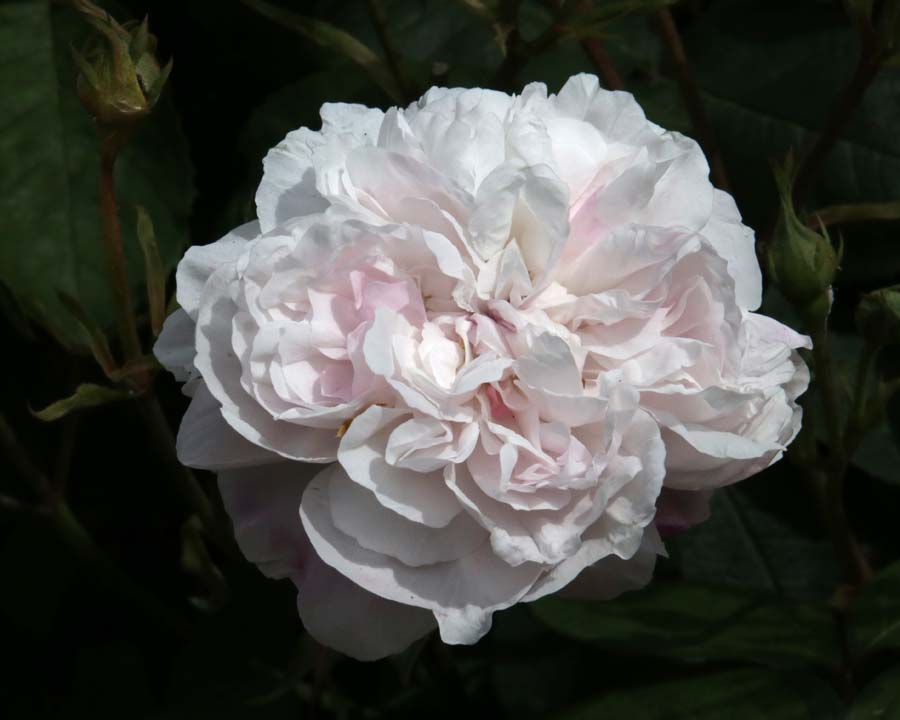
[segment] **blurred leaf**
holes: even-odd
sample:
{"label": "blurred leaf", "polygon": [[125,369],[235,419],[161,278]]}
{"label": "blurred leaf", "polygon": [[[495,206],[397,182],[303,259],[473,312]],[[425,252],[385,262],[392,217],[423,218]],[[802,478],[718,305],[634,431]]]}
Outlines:
{"label": "blurred leaf", "polygon": [[890,720],[900,717],[900,667],[894,667],[880,675],[863,688],[856,700],[846,720]]}
{"label": "blurred leaf", "polygon": [[139,242],[143,254],[148,303],[151,319],[151,326],[154,337],[159,335],[166,315],[166,273],[163,267],[156,238],[152,220],[144,207],[138,204],[136,225]]}
{"label": "blurred leaf", "polygon": [[[717,136],[741,212],[749,225],[765,231],[774,216],[777,200],[769,172],[769,160],[783,157],[789,147],[802,148],[812,132],[820,131],[838,95],[854,71],[860,39],[840,10],[831,4],[806,2],[787,3],[752,0],[722,0],[712,4],[686,27],[683,40]],[[896,102],[900,68],[884,70],[867,92],[846,133],[829,155],[809,203],[812,208],[837,204],[890,202],[900,197],[900,135],[896,131],[899,109]],[[889,282],[900,270],[894,229],[876,223],[855,228],[843,264],[842,283],[866,284]],[[643,85],[637,94],[642,103],[661,107],[672,96],[673,80],[662,78]],[[648,97],[657,94],[663,98],[657,103]],[[671,129],[685,130],[672,123]]]}
{"label": "blurred leaf", "polygon": [[[865,435],[851,459],[852,464],[860,468],[871,476],[892,484],[900,484],[900,445],[892,434],[886,420],[882,418],[880,422]],[[845,387],[849,387],[856,373],[856,366],[863,341],[858,336],[832,332],[831,343],[835,367]],[[816,428],[820,441],[826,441],[824,423],[818,423]],[[850,405],[844,402],[843,409],[848,410]]]}
{"label": "blurred leaf", "polygon": [[545,717],[559,702],[560,697],[570,697],[578,691],[578,664],[582,659],[570,650],[560,649],[551,653],[546,651],[507,659],[503,662],[492,663],[491,670],[492,687],[508,717]]}
{"label": "blurred leaf", "polygon": [[59,297],[60,301],[76,323],[87,339],[88,346],[95,360],[108,377],[113,373],[116,367],[116,363],[111,351],[105,334],[87,315],[76,299],[67,293],[60,292]]}
{"label": "blurred leaf", "polygon": [[[68,47],[81,45],[83,36],[92,32],[83,19],[62,4],[39,0],[23,3],[0,4],[0,116],[0,225],[0,282],[6,283],[24,309],[68,345],[83,345],[85,338],[60,305],[59,292],[74,296],[92,322],[102,329],[114,326],[115,310],[108,285],[105,258],[101,241],[97,184],[99,162],[94,124],[81,107],[75,91],[75,68]],[[170,102],[163,100],[119,159],[116,176],[120,207],[131,207],[140,201],[155,218],[163,266],[166,271],[176,263],[187,241],[186,223],[193,199],[192,174],[187,149]],[[125,248],[134,295],[143,303],[140,251],[132,223],[123,223]]]}
{"label": "blurred leaf", "polygon": [[851,609],[851,632],[855,649],[860,653],[867,653],[887,648],[900,649],[900,561],[885,568],[871,581],[863,586]]}
{"label": "blurred leaf", "polygon": [[[454,86],[482,86],[491,70],[503,60],[497,33],[508,32],[509,28],[487,22],[463,2],[453,2],[449,0],[382,0],[390,34],[398,54],[403,72],[423,88],[432,84],[431,75],[435,64],[446,65],[446,77],[436,84]],[[331,20],[371,47],[378,45],[377,35],[365,2],[331,3],[328,13]],[[526,0],[522,7],[537,3],[533,0]]]}
{"label": "blurred leaf", "polygon": [[402,104],[404,99],[402,90],[386,65],[380,57],[366,45],[344,30],[324,21],[295,13],[263,0],[242,0],[245,4],[267,18],[290,30],[295,32],[329,51],[342,55],[361,67],[371,78],[394,101]]}
{"label": "blurred leaf", "polygon": [[533,604],[534,613],[551,627],[566,636],[630,652],[670,657],[685,661],[707,661],[740,660],[780,666],[816,665],[829,667],[837,663],[838,653],[836,631],[829,612],[808,605],[783,603],[751,597],[746,593],[697,584],[660,582],[649,587],[604,603],[547,598]]}
{"label": "blurred leaf", "polygon": [[86,383],[78,386],[73,395],[53,403],[42,410],[31,412],[34,416],[43,421],[50,422],[57,420],[76,410],[100,406],[115,402],[131,399],[135,397],[135,393],[129,390]]}
{"label": "blurred leaf", "polygon": [[703,674],[699,676],[612,692],[596,700],[585,703],[573,711],[558,715],[559,720],[596,720],[601,718],[637,720],[718,720],[726,717],[730,720],[824,720],[840,718],[843,713],[841,705],[833,690],[813,676],[780,673],[775,671],[746,669]]}
{"label": "blurred leaf", "polygon": [[[811,540],[784,522],[760,509],[738,489],[724,488],[715,492],[711,504],[711,516],[707,521],[667,541],[667,545],[675,551],[684,577],[689,580],[757,591],[764,591],[799,600],[824,600],[830,595],[838,579],[832,548],[829,542]],[[792,478],[781,465],[768,471],[778,473],[778,479],[789,482]]]}
{"label": "blurred leaf", "polygon": [[578,38],[597,36],[607,32],[609,25],[630,15],[649,14],[658,9],[673,5],[678,0],[602,0],[594,5],[588,4],[589,9],[585,12],[575,12],[564,26],[564,31]]}

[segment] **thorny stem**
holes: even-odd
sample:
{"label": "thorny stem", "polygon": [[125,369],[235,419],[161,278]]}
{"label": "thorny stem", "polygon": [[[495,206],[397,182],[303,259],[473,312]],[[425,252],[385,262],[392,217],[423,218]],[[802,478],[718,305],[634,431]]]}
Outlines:
{"label": "thorny stem", "polygon": [[708,158],[711,178],[715,185],[721,189],[728,191],[730,186],[713,128],[706,113],[698,85],[691,69],[678,29],[668,8],[662,7],[656,11],[656,20],[661,38],[671,54],[680,88],[698,140]]}
{"label": "thorny stem", "polygon": [[[104,240],[113,290],[118,312],[119,332],[127,363],[136,367],[142,356],[142,349],[128,283],[121,229],[116,199],[114,170],[119,151],[127,139],[127,131],[98,127],[101,149],[100,197]],[[139,388],[149,390],[137,400],[139,409],[156,447],[178,476],[178,487],[187,505],[195,512],[221,548],[227,551],[233,546],[226,539],[229,535],[217,529],[216,517],[209,499],[192,472],[178,461],[174,449],[174,438],[157,399],[152,393],[150,372],[136,376],[135,381]]]}
{"label": "thorny stem", "polygon": [[99,192],[103,232],[103,238],[110,280],[117,312],[118,332],[123,352],[127,363],[135,361],[142,355],[141,343],[136,324],[127,275],[126,263],[116,197],[114,170],[120,147],[120,141],[100,129],[101,158]]}

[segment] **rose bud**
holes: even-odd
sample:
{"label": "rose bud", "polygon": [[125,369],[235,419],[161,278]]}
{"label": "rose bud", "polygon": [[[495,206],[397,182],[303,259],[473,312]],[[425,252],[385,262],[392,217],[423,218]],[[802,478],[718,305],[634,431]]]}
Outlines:
{"label": "rose bud", "polygon": [[772,242],[769,247],[767,260],[770,275],[784,296],[799,309],[810,320],[827,315],[831,304],[831,288],[839,263],[839,258],[825,231],[821,234],[811,229],[798,218],[791,199],[793,168],[793,159],[789,157],[785,166],[775,171],[782,207],[782,215]]}
{"label": "rose bud", "polygon": [[73,56],[79,69],[77,88],[81,102],[100,124],[109,125],[131,124],[149,113],[158,100],[172,67],[172,61],[162,68],[155,55],[156,38],[149,33],[146,18],[140,23],[120,24],[107,13],[86,0],[79,0],[75,4],[100,35],[95,35],[81,52],[73,49]]}
{"label": "rose bud", "polygon": [[862,336],[875,345],[886,344],[895,344],[900,343],[900,284],[874,291],[864,296],[857,307],[856,316],[856,323]]}

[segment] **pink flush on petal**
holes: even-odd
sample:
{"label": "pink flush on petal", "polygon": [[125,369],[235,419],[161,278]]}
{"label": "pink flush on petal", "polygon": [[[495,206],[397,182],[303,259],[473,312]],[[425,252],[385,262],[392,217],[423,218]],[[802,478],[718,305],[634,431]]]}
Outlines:
{"label": "pink flush on petal", "polygon": [[417,285],[413,280],[392,278],[369,266],[349,272],[349,278],[356,310],[360,318],[370,321],[374,318],[376,309],[383,308],[392,310],[402,315],[411,323],[418,326],[425,322],[425,310]]}
{"label": "pink flush on petal", "polygon": [[511,418],[513,414],[512,410],[506,405],[497,389],[492,385],[488,385],[485,390],[489,403],[492,418],[496,420],[503,420]]}

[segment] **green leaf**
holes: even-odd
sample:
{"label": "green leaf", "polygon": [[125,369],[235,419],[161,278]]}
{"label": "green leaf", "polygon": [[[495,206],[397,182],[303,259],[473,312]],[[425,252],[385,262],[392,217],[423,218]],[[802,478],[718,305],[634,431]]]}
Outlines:
{"label": "green leaf", "polygon": [[[795,528],[761,509],[739,490],[726,487],[715,492],[711,505],[711,516],[707,521],[667,541],[668,545],[677,558],[684,577],[690,581],[711,583],[758,592],[766,592],[798,600],[824,600],[829,597],[839,578],[830,542],[808,539]],[[774,475],[777,482],[791,482],[790,469],[780,465],[767,471],[768,476]]]}
{"label": "green leaf", "polygon": [[110,348],[105,334],[87,315],[76,299],[67,293],[61,292],[59,297],[60,301],[84,334],[87,339],[88,346],[95,360],[108,378],[116,370],[116,363]]}
{"label": "green leaf", "polygon": [[900,561],[881,571],[874,579],[865,585],[851,608],[851,635],[855,650],[862,654],[885,649],[900,649]]}
{"label": "green leaf", "polygon": [[[877,425],[866,433],[850,461],[871,476],[894,485],[900,484],[900,445],[892,434],[886,420],[882,419]],[[850,387],[856,372],[856,367],[863,341],[857,336],[844,333],[831,333],[831,344],[835,367],[843,386]],[[824,423],[819,422],[816,428],[820,441],[827,441]],[[844,403],[842,409],[849,410],[849,403]],[[870,398],[874,394],[874,390],[870,389]]]}
{"label": "green leaf", "polygon": [[[34,2],[0,4],[0,128],[0,236],[0,282],[6,284],[19,304],[67,345],[83,345],[85,338],[63,309],[58,293],[64,292],[75,298],[93,323],[103,329],[114,327],[115,315],[100,232],[98,189],[99,160],[95,128],[74,92],[76,71],[69,47],[81,47],[84,38],[94,32],[78,14],[60,3],[38,0]],[[186,147],[171,103],[164,100],[144,123],[119,160],[116,171],[119,207],[129,208],[140,202],[154,218],[164,271],[173,268],[187,242],[187,222],[193,199],[192,172]],[[132,222],[123,221],[124,241],[131,285],[139,306],[143,307],[143,275],[140,249]]]}
{"label": "green leaf", "polygon": [[590,7],[589,11],[575,13],[573,18],[564,24],[563,30],[579,38],[596,36],[606,32],[611,24],[630,15],[648,14],[665,7],[675,4],[676,0],[605,0]]}
{"label": "green leaf", "polygon": [[327,22],[287,10],[263,0],[242,0],[245,4],[267,18],[317,44],[327,50],[342,55],[362,68],[371,78],[395,102],[402,103],[404,99],[402,90],[384,62],[373,50],[349,33]]}
{"label": "green leaf", "polygon": [[834,666],[838,661],[837,636],[830,615],[823,609],[801,604],[789,604],[754,597],[746,593],[699,584],[658,582],[650,587],[604,603],[547,598],[535,603],[533,608],[538,617],[552,628],[566,636],[629,652],[674,658],[685,661],[716,661],[733,660],[755,662],[782,667],[805,665]]}
{"label": "green leaf", "polygon": [[[853,73],[859,47],[858,35],[839,9],[830,4],[808,2],[786,3],[751,0],[719,0],[686,25],[684,39],[687,53],[720,146],[738,205],[748,225],[764,232],[769,227],[777,210],[777,197],[768,166],[771,159],[783,158],[789,148],[803,148],[813,134],[821,130],[837,97]],[[900,136],[895,132],[899,114],[895,95],[900,68],[884,69],[866,93],[845,134],[830,153],[809,200],[809,208],[840,204],[894,202],[900,195]],[[893,228],[872,223],[853,227],[854,237],[848,242],[840,282],[871,287],[873,283],[887,283],[900,269]],[[683,105],[671,75],[660,77],[651,72],[651,79],[628,83],[651,118],[668,128],[690,133],[690,125],[684,122]]]}
{"label": "green leaf", "polygon": [[858,696],[846,720],[889,720],[900,717],[900,667],[895,667],[880,675],[867,685]]}
{"label": "green leaf", "polygon": [[[464,2],[452,2],[448,0],[383,0],[384,13],[387,20],[387,28],[405,74],[415,81],[421,91],[431,85],[431,75],[436,64],[446,66],[446,76],[439,83],[451,86],[481,86],[503,59],[500,40],[504,29],[502,23],[491,23]],[[378,36],[365,2],[332,3],[328,10],[328,18],[370,47],[379,46]],[[527,6],[536,4],[533,0],[527,0],[523,5],[523,13]],[[487,6],[492,3],[476,3]],[[415,99],[407,96],[406,101]]]}
{"label": "green leaf", "polygon": [[53,403],[42,410],[31,412],[34,416],[43,421],[50,422],[57,420],[76,410],[99,406],[134,398],[135,392],[119,388],[114,388],[87,383],[78,386],[73,395]]}
{"label": "green leaf", "polygon": [[145,270],[145,279],[147,291],[147,299],[150,312],[152,333],[156,336],[160,334],[166,314],[166,273],[163,267],[152,221],[149,215],[143,206],[138,205],[136,226],[139,241],[143,255]]}
{"label": "green leaf", "polygon": [[797,674],[786,674],[768,670],[744,669],[703,674],[699,676],[615,691],[558,716],[562,720],[590,720],[627,718],[631,720],[719,720],[726,717],[730,720],[826,720],[842,717],[842,707],[833,690],[816,677]]}

